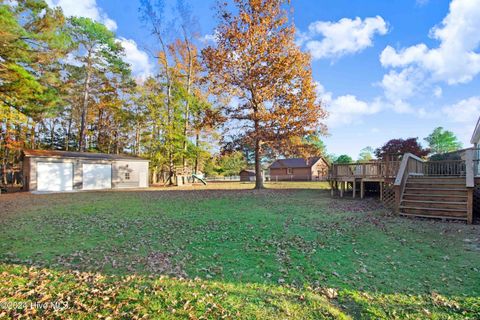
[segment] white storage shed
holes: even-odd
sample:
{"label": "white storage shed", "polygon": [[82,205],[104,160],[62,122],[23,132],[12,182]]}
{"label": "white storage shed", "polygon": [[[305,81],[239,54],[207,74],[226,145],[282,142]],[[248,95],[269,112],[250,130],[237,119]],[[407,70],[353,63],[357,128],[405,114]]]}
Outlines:
{"label": "white storage shed", "polygon": [[24,189],[28,191],[50,191],[55,192],[81,190],[115,189],[120,188],[143,188],[148,187],[148,173],[149,161],[138,157],[123,155],[82,152],[59,151],[45,150],[23,150],[23,181]]}

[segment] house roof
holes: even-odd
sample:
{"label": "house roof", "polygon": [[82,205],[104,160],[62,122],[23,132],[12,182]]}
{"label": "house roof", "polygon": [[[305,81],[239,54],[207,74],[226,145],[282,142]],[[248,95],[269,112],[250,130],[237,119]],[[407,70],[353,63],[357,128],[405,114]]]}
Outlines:
{"label": "house roof", "polygon": [[471,139],[471,143],[474,144],[479,142],[480,140],[480,116],[479,119],[478,118],[477,123]]}
{"label": "house roof", "polygon": [[243,170],[241,170],[240,173],[245,172],[249,174],[250,175],[255,175],[255,170],[245,169]]}
{"label": "house roof", "polygon": [[58,150],[38,150],[25,149],[23,152],[24,157],[34,157],[57,158],[78,158],[98,160],[126,160],[145,161],[149,160],[138,157],[126,155],[116,154],[95,153],[89,152],[60,151]]}
{"label": "house roof", "polygon": [[323,157],[312,157],[307,159],[303,158],[299,158],[279,159],[277,160],[270,165],[270,169],[285,168],[309,168],[311,167],[319,161]]}

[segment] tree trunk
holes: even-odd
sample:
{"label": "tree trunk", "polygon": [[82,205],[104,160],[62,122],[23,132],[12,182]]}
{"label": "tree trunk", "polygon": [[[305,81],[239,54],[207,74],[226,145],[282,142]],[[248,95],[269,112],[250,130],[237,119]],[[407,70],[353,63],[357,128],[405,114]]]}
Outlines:
{"label": "tree trunk", "polygon": [[171,139],[172,134],[174,130],[174,126],[172,118],[172,114],[171,97],[171,85],[169,76],[166,78],[168,79],[167,90],[167,108],[168,118],[167,116],[168,124],[168,130],[167,135],[168,139],[166,139],[167,144],[168,148],[169,170],[169,185],[173,185],[174,184],[173,179],[174,174],[175,176],[175,170],[173,158],[173,142]]}
{"label": "tree trunk", "polygon": [[32,122],[30,134],[30,147],[31,149],[35,149],[36,148],[35,141],[36,128],[36,124],[33,120]]}
{"label": "tree trunk", "polygon": [[90,86],[91,74],[91,53],[90,51],[87,60],[88,58],[86,81],[85,81],[83,101],[82,107],[81,120],[79,137],[78,146],[78,150],[81,151],[85,151],[85,133],[87,116],[88,108],[88,103]]}
{"label": "tree trunk", "polygon": [[55,129],[56,123],[55,125],[55,120],[53,120],[51,121],[50,132],[50,139],[51,139],[50,143],[50,147],[51,149],[55,149],[55,142],[54,144],[55,138]]}
{"label": "tree trunk", "polygon": [[7,158],[5,158],[9,155],[7,153],[4,158],[2,160],[2,181],[4,186],[6,186],[8,181],[7,180]]}
{"label": "tree trunk", "polygon": [[3,185],[7,186],[7,167],[9,155],[9,147],[8,145],[10,141],[10,125],[9,118],[7,118],[5,122],[5,146],[4,155],[2,161],[2,175]]}
{"label": "tree trunk", "polygon": [[198,132],[197,131],[195,139],[196,151],[195,160],[194,169],[194,173],[196,174],[198,173],[199,161],[199,156],[198,147],[199,149],[200,136]]}
{"label": "tree trunk", "polygon": [[156,166],[152,168],[152,179],[151,177],[152,184],[157,184],[158,180],[157,179],[157,168]]}
{"label": "tree trunk", "polygon": [[67,152],[69,150],[69,146],[71,137],[71,132],[73,119],[72,118],[72,110],[70,110],[70,112],[68,120],[67,133],[65,139],[65,145],[64,147]]}
{"label": "tree trunk", "polygon": [[189,101],[191,90],[192,67],[192,61],[193,59],[189,41],[184,27],[183,31],[188,53],[188,60],[187,83],[187,91],[188,95],[187,100],[185,104],[185,117],[184,134],[183,149],[184,153],[183,158],[183,168],[185,171],[186,165],[186,154],[188,145],[187,142],[187,137],[189,126],[189,120],[190,114],[189,105]]}
{"label": "tree trunk", "polygon": [[264,188],[262,170],[261,166],[260,153],[260,140],[257,138],[255,142],[255,168],[256,180],[255,189],[262,189]]}
{"label": "tree trunk", "polygon": [[255,141],[255,170],[256,180],[255,189],[262,189],[264,188],[262,171],[261,165],[260,148],[261,142],[259,136],[258,138],[259,130],[259,125],[258,120],[254,120],[255,124],[255,134],[256,132]]}
{"label": "tree trunk", "polygon": [[137,122],[135,134],[135,153],[134,153],[137,157],[140,153],[140,124],[137,120]]}

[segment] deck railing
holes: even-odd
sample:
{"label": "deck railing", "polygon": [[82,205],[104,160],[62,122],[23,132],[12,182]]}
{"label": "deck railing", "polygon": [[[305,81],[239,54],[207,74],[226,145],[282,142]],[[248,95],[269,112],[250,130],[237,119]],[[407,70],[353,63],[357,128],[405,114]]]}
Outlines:
{"label": "deck railing", "polygon": [[[391,178],[396,178],[402,161],[393,160],[395,161],[375,161],[360,163],[337,164],[333,164],[330,171],[330,178],[334,179],[339,178],[370,178],[374,177]],[[452,160],[430,161],[426,161],[414,156],[413,154],[409,154],[409,161],[405,160],[405,169],[407,174],[415,175],[434,176],[465,176],[467,169],[466,160]],[[473,171],[476,176],[480,176],[480,158],[478,157],[473,159]]]}
{"label": "deck railing", "polygon": [[357,178],[395,178],[394,186],[396,209],[398,213],[400,204],[405,188],[409,176],[441,176],[462,177],[465,181],[465,186],[467,190],[467,222],[471,223],[472,219],[473,189],[475,184],[474,177],[480,177],[480,148],[472,148],[464,150],[461,160],[426,161],[412,154],[408,153],[404,154],[401,161],[394,160],[386,161],[376,161],[361,163],[335,164],[332,165],[329,178],[334,181],[352,181]]}
{"label": "deck railing", "polygon": [[473,193],[475,170],[479,170],[474,166],[478,166],[478,159],[473,149],[467,149],[463,160],[428,161],[419,158],[412,154],[407,153],[404,156],[395,180],[394,186],[395,192],[396,211],[399,212],[399,208],[401,200],[402,199],[408,177],[412,175],[433,176],[452,176],[465,177],[465,186],[467,189],[467,222],[472,224],[472,217]]}
{"label": "deck railing", "polygon": [[474,172],[474,176],[479,177],[480,177],[480,148],[473,148],[473,154]]}
{"label": "deck railing", "polygon": [[418,157],[410,153],[404,155],[394,182],[395,198],[395,208],[397,213],[399,211],[399,207],[405,188],[407,180],[410,175],[423,175],[425,170],[425,161]]}
{"label": "deck railing", "polygon": [[397,159],[393,161],[373,161],[358,163],[337,164],[333,164],[331,168],[330,175],[331,179],[344,178],[394,178],[398,170],[400,163]]}
{"label": "deck railing", "polygon": [[423,163],[423,175],[434,176],[442,175],[443,176],[466,176],[466,164],[465,160],[443,160],[441,161],[429,161]]}

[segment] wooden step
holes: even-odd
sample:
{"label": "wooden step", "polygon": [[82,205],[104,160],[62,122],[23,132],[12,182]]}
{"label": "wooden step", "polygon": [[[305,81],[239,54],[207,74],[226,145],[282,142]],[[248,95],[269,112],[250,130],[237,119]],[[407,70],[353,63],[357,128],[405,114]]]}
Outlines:
{"label": "wooden step", "polygon": [[466,180],[464,179],[411,179],[409,178],[406,183],[430,184],[443,184],[466,185]]}
{"label": "wooden step", "polygon": [[447,217],[462,218],[466,218],[467,214],[466,209],[450,209],[436,208],[432,208],[417,206],[400,206],[400,213],[413,215],[420,216],[429,216],[442,217],[449,218]]}
{"label": "wooden step", "polygon": [[466,180],[466,178],[465,177],[453,176],[409,176],[408,179],[410,181],[447,181],[445,182],[452,181],[461,181],[465,182]]}
{"label": "wooden step", "polygon": [[406,199],[402,200],[401,205],[405,207],[419,207],[433,209],[461,209],[466,210],[467,208],[467,203],[466,201],[462,202],[444,201],[439,201],[417,200],[404,200]]}
{"label": "wooden step", "polygon": [[426,188],[452,188],[452,189],[456,188],[461,189],[465,189],[466,187],[465,183],[460,184],[454,183],[432,183],[428,182],[424,183],[416,182],[413,183],[409,181],[407,181],[406,187],[421,188],[425,187]]}
{"label": "wooden step", "polygon": [[435,215],[430,215],[416,214],[412,214],[408,213],[400,212],[400,215],[404,216],[413,217],[433,218],[444,219],[449,219],[462,220],[466,221],[468,219],[465,217],[459,217]]}
{"label": "wooden step", "polygon": [[467,190],[465,189],[467,188],[460,189],[462,188],[445,188],[417,187],[406,187],[405,192],[405,193],[412,194],[426,194],[424,193],[432,194],[436,194],[441,195],[439,194],[454,195],[466,195]]}
{"label": "wooden step", "polygon": [[403,199],[406,200],[413,200],[442,201],[453,201],[455,202],[466,201],[467,197],[466,193],[461,195],[442,194],[424,193],[404,193],[403,195]]}

